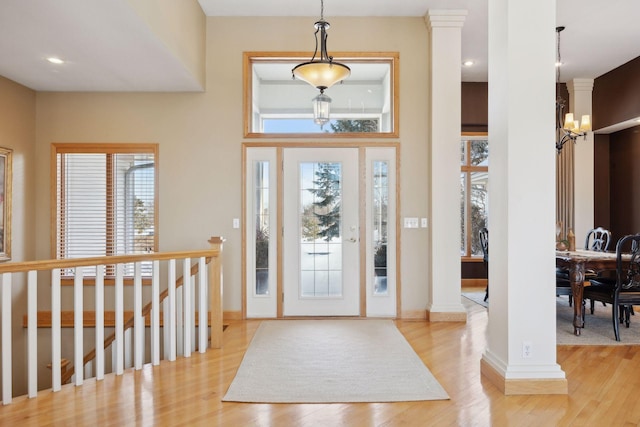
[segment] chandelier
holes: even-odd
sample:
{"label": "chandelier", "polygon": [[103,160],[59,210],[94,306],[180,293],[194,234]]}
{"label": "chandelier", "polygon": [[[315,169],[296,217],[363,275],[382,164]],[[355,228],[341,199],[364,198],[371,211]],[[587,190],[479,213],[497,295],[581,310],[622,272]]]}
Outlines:
{"label": "chandelier", "polygon": [[586,139],[587,132],[591,130],[590,115],[583,115],[581,121],[574,120],[574,114],[569,112],[563,117],[566,101],[560,96],[560,70],[561,66],[560,39],[560,33],[566,28],[563,26],[556,27],[557,39],[556,79],[556,99],[555,103],[556,107],[556,149],[559,155],[565,143],[569,141],[576,142],[577,137],[583,137]]}
{"label": "chandelier", "polygon": [[[326,31],[330,28],[330,24],[324,20],[324,2],[321,0],[321,16],[319,21],[315,22],[314,26],[316,30],[314,34],[315,38],[315,48],[314,53],[310,61],[299,64],[292,69],[293,79],[297,78],[319,89],[320,94],[313,99],[314,115],[314,122],[322,126],[329,121],[329,117],[331,98],[324,94],[325,90],[349,77],[351,72],[349,67],[338,62],[333,61],[333,57],[328,55],[326,45],[327,39],[327,35]],[[318,51],[318,32],[320,32],[320,57],[316,58]]]}

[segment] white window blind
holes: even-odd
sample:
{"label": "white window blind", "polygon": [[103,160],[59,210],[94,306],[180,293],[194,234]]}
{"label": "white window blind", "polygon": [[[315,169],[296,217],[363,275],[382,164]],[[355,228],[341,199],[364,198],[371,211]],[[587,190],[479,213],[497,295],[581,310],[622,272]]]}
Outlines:
{"label": "white window blind", "polygon": [[[156,230],[156,150],[143,150],[139,152],[131,152],[132,147],[127,147],[126,152],[118,152],[117,147],[104,146],[103,153],[94,146],[83,153],[82,148],[67,144],[57,148],[56,156],[57,168],[57,221],[56,258],[72,258],[135,254],[157,251]],[[128,265],[124,273],[131,275],[134,267]],[[142,274],[151,272],[150,266],[144,266]],[[95,268],[86,270],[85,274],[95,274]]]}

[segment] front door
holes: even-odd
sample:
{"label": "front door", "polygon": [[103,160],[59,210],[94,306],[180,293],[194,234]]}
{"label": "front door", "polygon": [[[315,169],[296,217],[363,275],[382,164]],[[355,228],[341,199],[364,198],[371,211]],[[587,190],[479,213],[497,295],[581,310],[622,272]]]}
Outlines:
{"label": "front door", "polygon": [[359,204],[358,185],[358,148],[285,148],[283,155],[284,162],[283,169],[284,194],[283,217],[283,258],[283,286],[284,294],[283,315],[288,316],[360,316],[360,281],[358,208]]}

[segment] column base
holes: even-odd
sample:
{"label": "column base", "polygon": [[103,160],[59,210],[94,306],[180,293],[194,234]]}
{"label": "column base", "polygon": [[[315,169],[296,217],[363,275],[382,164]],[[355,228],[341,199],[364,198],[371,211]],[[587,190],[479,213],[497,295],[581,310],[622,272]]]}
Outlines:
{"label": "column base", "polygon": [[507,379],[483,358],[481,361],[481,375],[494,385],[505,395],[519,395],[560,394],[568,394],[568,382],[566,378],[553,378],[549,379],[533,378],[529,378]]}
{"label": "column base", "polygon": [[467,311],[440,311],[426,310],[426,317],[427,321],[432,322],[467,322]]}

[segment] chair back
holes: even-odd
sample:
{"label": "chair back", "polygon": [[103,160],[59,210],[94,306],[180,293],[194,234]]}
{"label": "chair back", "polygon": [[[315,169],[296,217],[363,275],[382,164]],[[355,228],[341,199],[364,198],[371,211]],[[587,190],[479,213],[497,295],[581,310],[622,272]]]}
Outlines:
{"label": "chair back", "polygon": [[617,269],[617,274],[616,293],[622,289],[627,290],[635,290],[640,291],[640,234],[626,236],[620,239],[616,245]]}
{"label": "chair back", "polygon": [[610,243],[611,236],[611,232],[601,227],[598,227],[589,231],[586,237],[584,250],[587,250],[603,252],[607,251]]}
{"label": "chair back", "polygon": [[484,228],[480,229],[479,234],[480,243],[483,253],[483,258],[484,262],[488,262],[489,249],[488,244],[488,230],[485,226]]}

